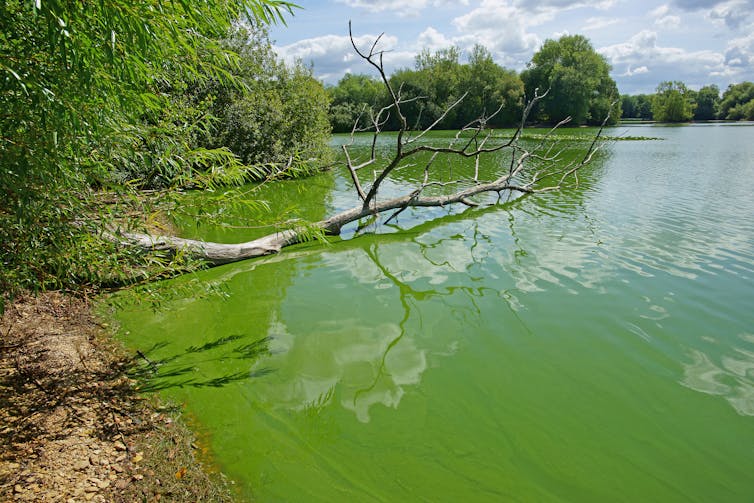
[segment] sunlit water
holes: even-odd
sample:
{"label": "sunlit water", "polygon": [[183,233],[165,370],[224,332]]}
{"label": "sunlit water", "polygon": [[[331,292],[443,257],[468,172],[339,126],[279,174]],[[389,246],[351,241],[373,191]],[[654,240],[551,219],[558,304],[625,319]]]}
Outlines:
{"label": "sunlit water", "polygon": [[[649,501],[754,502],[754,126],[706,126],[616,128],[611,134],[658,137],[664,140],[615,142],[599,161],[582,172],[579,186],[482,209],[405,212],[397,226],[335,242],[300,246],[274,257],[226,266],[200,273],[199,280],[219,285],[228,295],[178,298],[154,313],[147,305],[120,310],[124,342],[163,364],[148,386],[184,404],[206,438],[218,467],[235,480],[241,496],[260,501]],[[270,189],[277,205],[304,206],[304,216],[315,220],[354,203],[345,175],[336,172]],[[239,239],[245,230],[199,229],[206,239]],[[411,173],[396,185],[410,186]]]}

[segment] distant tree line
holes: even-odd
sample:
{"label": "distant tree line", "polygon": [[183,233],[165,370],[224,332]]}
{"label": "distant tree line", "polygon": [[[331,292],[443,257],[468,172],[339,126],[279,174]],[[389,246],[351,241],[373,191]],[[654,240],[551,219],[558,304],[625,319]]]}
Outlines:
{"label": "distant tree line", "polygon": [[[473,47],[466,62],[462,62],[459,48],[452,47],[432,52],[425,50],[416,56],[414,68],[399,69],[390,76],[391,86],[400,90],[404,99],[416,99],[403,108],[409,123],[415,129],[425,128],[436,121],[454,103],[464,96],[463,101],[451,110],[437,126],[441,129],[455,129],[463,127],[481,114],[489,116],[499,110],[489,121],[490,126],[510,126],[519,121],[525,101],[530,100],[537,89],[540,94],[549,93],[529,117],[533,122],[556,123],[570,116],[572,125],[600,124],[611,109],[611,124],[620,118],[620,99],[616,84],[609,75],[610,67],[605,58],[597,53],[586,38],[578,34],[547,41],[521,74],[496,64],[489,50],[480,44]],[[391,102],[383,86],[375,77],[347,74],[334,86],[327,88],[331,98],[330,119],[334,132],[350,132],[358,118],[362,126],[368,125],[370,114]],[[383,129],[397,129],[397,122],[388,122]]]}
{"label": "distant tree line", "polygon": [[660,83],[655,94],[623,95],[622,100],[623,117],[664,122],[679,122],[713,120],[754,120],[754,83],[746,82],[730,85],[721,96],[720,89],[715,85],[707,85],[696,91],[687,88],[684,83],[676,81]]}
{"label": "distant tree line", "polygon": [[[754,120],[754,83],[748,82],[731,85],[722,95],[718,86],[710,85],[695,91],[678,81],[661,82],[654,94],[620,95],[615,82],[609,75],[611,68],[606,59],[595,51],[587,38],[581,35],[566,35],[557,40],[547,40],[521,74],[496,64],[489,50],[480,44],[473,47],[465,62],[461,62],[461,51],[455,46],[432,52],[425,50],[416,56],[414,67],[399,69],[390,76],[391,86],[401,90],[403,99],[416,99],[404,109],[412,129],[425,128],[437,120],[448,107],[465,95],[463,101],[451,110],[437,126],[440,130],[461,128],[481,113],[489,115],[503,107],[489,122],[488,126],[513,126],[519,120],[524,103],[534,96],[535,91],[549,93],[529,117],[532,123],[555,124],[570,116],[570,125],[598,125],[610,113],[609,124],[614,124],[623,117],[664,122],[682,122],[694,120]],[[335,85],[327,88],[330,98],[329,117],[333,132],[350,132],[358,120],[360,127],[370,126],[370,115],[391,101],[377,77],[347,74]],[[398,125],[394,117],[381,127],[386,130],[397,129]]]}

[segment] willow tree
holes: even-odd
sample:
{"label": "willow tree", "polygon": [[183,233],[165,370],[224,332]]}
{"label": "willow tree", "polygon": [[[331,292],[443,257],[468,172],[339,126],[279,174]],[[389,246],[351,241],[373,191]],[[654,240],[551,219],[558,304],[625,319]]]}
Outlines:
{"label": "willow tree", "polygon": [[106,2],[77,2],[66,0],[5,0],[0,8],[0,245],[0,292],[7,294],[22,289],[64,288],[79,284],[117,282],[129,274],[135,256],[97,237],[111,222],[109,206],[101,204],[102,187],[128,192],[132,188],[116,175],[126,160],[146,171],[170,170],[180,165],[190,171],[209,167],[230,172],[240,164],[227,149],[194,149],[190,138],[206,125],[196,115],[172,108],[170,95],[163,90],[171,78],[197,82],[210,79],[233,80],[226,67],[238,58],[220,42],[234,23],[244,18],[253,23],[277,23],[296,6],[284,0],[210,0],[195,2],[110,0]]}

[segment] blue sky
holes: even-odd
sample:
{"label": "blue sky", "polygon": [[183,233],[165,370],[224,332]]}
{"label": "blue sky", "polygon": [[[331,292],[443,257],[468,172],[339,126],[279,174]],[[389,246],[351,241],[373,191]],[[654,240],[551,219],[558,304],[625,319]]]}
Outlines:
{"label": "blue sky", "polygon": [[297,3],[304,8],[288,19],[288,25],[272,27],[271,37],[280,56],[289,61],[299,59],[313,66],[315,75],[327,83],[334,83],[346,73],[370,73],[370,69],[355,56],[348,40],[348,21],[352,20],[355,37],[360,44],[367,44],[384,31],[382,47],[390,51],[385,57],[387,70],[413,66],[414,56],[425,47],[434,50],[454,45],[459,47],[464,55],[476,42],[486,46],[500,65],[521,71],[544,40],[567,34],[582,34],[588,37],[597,51],[607,58],[621,94],[652,93],[660,81],[680,80],[695,89],[708,84],[716,84],[723,90],[731,83],[754,80],[754,0],[670,0],[665,3],[640,0],[605,0],[594,2],[562,0],[302,0]]}

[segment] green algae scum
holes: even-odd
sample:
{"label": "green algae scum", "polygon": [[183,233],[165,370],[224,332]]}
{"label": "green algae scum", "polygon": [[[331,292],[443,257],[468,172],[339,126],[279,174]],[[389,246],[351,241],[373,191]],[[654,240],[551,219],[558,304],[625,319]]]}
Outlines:
{"label": "green algae scum", "polygon": [[[754,125],[701,125],[679,127],[637,126],[613,128],[608,134],[663,139],[618,142],[580,173],[580,183],[562,191],[514,199],[498,206],[405,211],[392,225],[347,232],[342,239],[299,245],[276,256],[205,270],[193,279],[216,286],[224,295],[179,294],[156,311],[146,306],[123,307],[118,313],[124,342],[155,363],[145,387],[184,404],[207,438],[217,466],[234,481],[244,499],[259,501],[405,501],[754,502]],[[356,203],[347,173],[333,170],[310,179],[273,184],[260,194],[275,206],[296,208],[301,218],[318,219]],[[196,229],[187,224],[184,235],[231,242],[249,238],[258,230],[233,227]],[[421,173],[406,167],[388,190],[410,190]],[[562,140],[583,149],[575,131]],[[491,158],[483,169],[497,170],[502,160]],[[188,277],[169,283],[180,293]]]}

